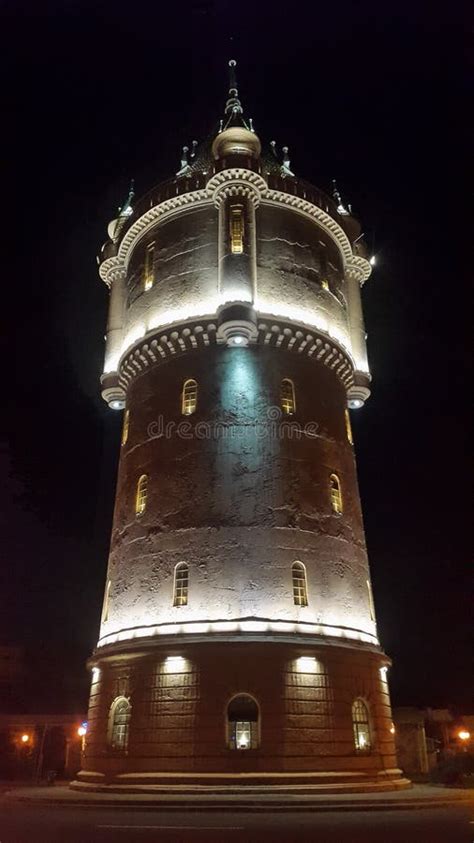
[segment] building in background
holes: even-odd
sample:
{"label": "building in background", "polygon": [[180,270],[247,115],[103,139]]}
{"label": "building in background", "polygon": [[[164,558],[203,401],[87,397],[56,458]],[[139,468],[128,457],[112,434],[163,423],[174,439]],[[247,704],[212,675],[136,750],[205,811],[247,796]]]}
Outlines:
{"label": "building in background", "polygon": [[111,291],[102,389],[109,406],[124,413],[115,510],[99,640],[91,661],[92,683],[84,766],[74,787],[109,784],[129,788],[169,784],[306,784],[354,791],[408,786],[397,766],[387,676],[389,661],[379,644],[364,534],[349,410],[361,408],[371,390],[360,289],[371,273],[358,223],[334,186],[332,197],[295,175],[287,147],[263,146],[241,104],[232,61],[230,89],[221,124],[208,141],[184,147],[178,173],[140,198],[131,195],[110,227],[100,258],[100,275]]}

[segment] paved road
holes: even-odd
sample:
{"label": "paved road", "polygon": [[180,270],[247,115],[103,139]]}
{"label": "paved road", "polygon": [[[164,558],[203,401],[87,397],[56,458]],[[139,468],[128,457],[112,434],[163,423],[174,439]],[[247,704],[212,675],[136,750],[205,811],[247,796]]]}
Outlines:
{"label": "paved road", "polygon": [[162,811],[121,810],[105,808],[86,808],[41,807],[0,802],[0,843],[152,843],[274,843],[376,843],[474,843],[474,809],[465,806],[395,811],[380,810],[367,812],[270,813],[222,813],[189,811],[185,813]]}

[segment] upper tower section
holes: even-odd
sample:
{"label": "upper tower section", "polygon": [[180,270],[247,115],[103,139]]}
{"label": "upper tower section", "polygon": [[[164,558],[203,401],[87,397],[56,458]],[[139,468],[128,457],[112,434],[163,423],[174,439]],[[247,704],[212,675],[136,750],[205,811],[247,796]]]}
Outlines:
{"label": "upper tower section", "polygon": [[228,99],[218,130],[207,140],[184,147],[176,176],[135,200],[133,188],[119,214],[108,226],[108,239],[100,253],[100,275],[110,289],[110,299],[102,395],[112,408],[123,408],[129,383],[137,374],[163,357],[190,352],[205,344],[244,345],[255,344],[276,345],[327,363],[345,386],[349,407],[360,407],[371,392],[360,289],[372,270],[365,256],[359,224],[343,203],[335,185],[332,198],[296,176],[292,168],[287,146],[280,157],[274,141],[264,149],[251,120],[246,118],[237,87],[235,61],[231,61]]}

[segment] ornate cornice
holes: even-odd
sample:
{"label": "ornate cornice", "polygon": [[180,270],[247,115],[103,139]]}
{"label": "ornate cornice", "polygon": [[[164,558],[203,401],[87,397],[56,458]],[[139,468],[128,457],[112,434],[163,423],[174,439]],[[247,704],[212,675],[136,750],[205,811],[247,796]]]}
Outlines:
{"label": "ornate cornice", "polygon": [[267,182],[260,174],[241,168],[233,168],[221,171],[210,178],[205,188],[177,195],[151,208],[137,220],[133,224],[127,231],[120,244],[118,255],[103,262],[100,267],[100,275],[110,287],[111,279],[109,275],[110,268],[127,267],[132,249],[141,238],[159,222],[188,207],[204,207],[212,204],[218,207],[225,197],[231,195],[242,195],[248,197],[256,206],[261,203],[281,207],[287,207],[317,222],[333,239],[342,253],[346,270],[356,276],[362,285],[371,273],[370,264],[363,258],[353,254],[349,239],[337,221],[320,207],[299,196],[268,188]]}
{"label": "ornate cornice", "polygon": [[[218,335],[216,321],[209,319],[186,323],[180,326],[174,326],[173,330],[167,333],[152,334],[137,343],[135,347],[123,358],[120,367],[119,384],[125,391],[132,380],[153,366],[169,358],[223,343]],[[324,364],[334,372],[347,390],[353,383],[353,364],[347,353],[329,337],[285,322],[268,321],[259,321],[255,343],[305,355]]]}

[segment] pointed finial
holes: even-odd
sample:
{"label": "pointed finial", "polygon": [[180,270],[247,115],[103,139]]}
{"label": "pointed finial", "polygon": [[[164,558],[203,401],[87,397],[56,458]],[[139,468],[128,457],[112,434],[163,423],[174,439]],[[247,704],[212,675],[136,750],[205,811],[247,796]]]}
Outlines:
{"label": "pointed finial", "polygon": [[249,118],[249,123],[250,131],[255,132],[255,130],[253,126],[253,119],[251,118]]}
{"label": "pointed finial", "polygon": [[196,150],[198,143],[195,139],[194,141],[193,139],[192,144],[191,158],[194,158],[196,153]]}
{"label": "pointed finial", "polygon": [[276,141],[274,140],[273,139],[270,143],[270,144],[272,151],[276,158],[279,156],[277,156],[276,147]]}
{"label": "pointed finial", "polygon": [[291,163],[289,157],[289,148],[286,146],[282,147],[283,157],[283,162],[281,168],[283,175],[288,175],[292,176],[295,174],[291,170]]}
{"label": "pointed finial", "polygon": [[131,179],[129,191],[127,198],[122,206],[118,208],[120,217],[129,216],[133,213],[133,209],[131,204],[134,197],[134,179]]}
{"label": "pointed finial", "polygon": [[238,91],[237,84],[236,73],[235,69],[237,64],[235,60],[231,59],[228,64],[229,68],[229,95],[238,96]]}
{"label": "pointed finial", "polygon": [[225,112],[227,114],[241,114],[244,112],[238,96],[238,91],[235,68],[236,68],[236,61],[232,59],[228,62],[229,70],[229,86],[228,99],[226,103]]}
{"label": "pointed finial", "polygon": [[184,169],[188,164],[188,157],[189,147],[185,145],[182,149],[181,164],[181,169]]}
{"label": "pointed finial", "polygon": [[220,134],[223,130],[223,119],[220,119],[219,126],[219,132]]}
{"label": "pointed finial", "polygon": [[349,215],[350,211],[347,210],[343,204],[341,195],[337,187],[336,181],[334,178],[332,181],[333,188],[332,191],[332,195],[334,199],[337,204],[337,210],[339,214],[344,215]]}

